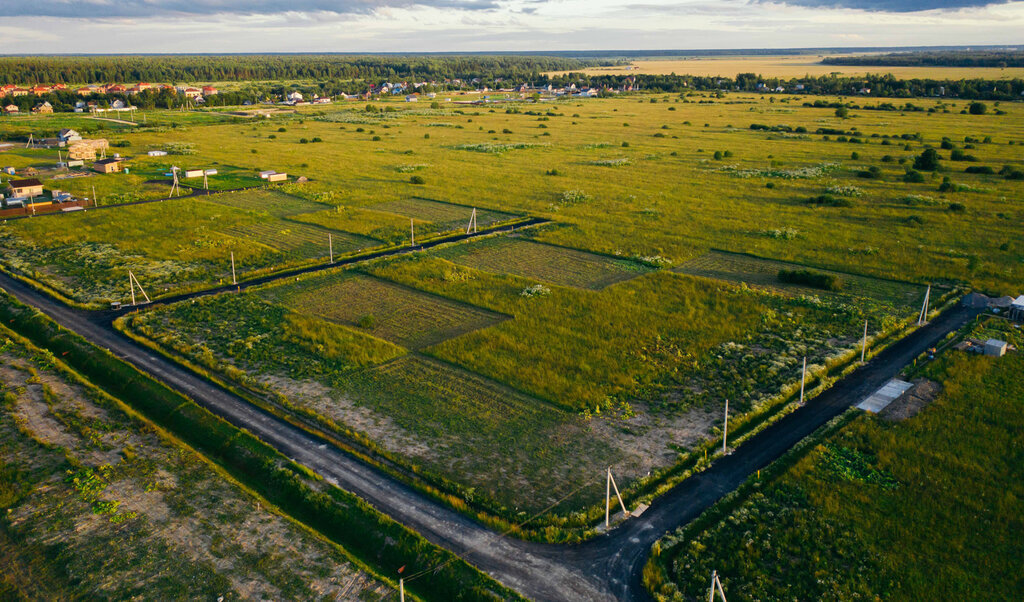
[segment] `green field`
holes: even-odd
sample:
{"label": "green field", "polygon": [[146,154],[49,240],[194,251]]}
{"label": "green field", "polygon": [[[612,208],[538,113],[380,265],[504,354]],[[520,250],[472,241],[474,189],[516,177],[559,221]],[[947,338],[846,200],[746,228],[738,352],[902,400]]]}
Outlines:
{"label": "green field", "polygon": [[[414,197],[379,203],[370,206],[373,210],[401,215],[418,220],[432,223],[437,230],[441,231],[465,229],[468,225],[474,208],[465,204],[459,205],[427,199]],[[504,212],[478,208],[476,218],[478,227],[487,227],[511,219],[514,215]]]}
{"label": "green field", "polygon": [[[727,93],[650,94],[477,106],[414,105],[393,101],[297,108],[296,113],[252,120],[210,117],[117,134],[127,155],[175,144],[192,154],[140,160],[133,173],[83,178],[67,184],[109,198],[155,198],[166,184],[146,183],[147,175],[173,164],[224,168],[225,181],[270,168],[311,179],[277,188],[14,222],[0,225],[0,262],[84,302],[126,297],[129,268],[153,295],[230,282],[230,252],[242,278],[323,260],[331,234],[336,253],[408,243],[410,218],[418,239],[465,229],[475,206],[480,228],[529,215],[551,223],[358,265],[356,275],[331,274],[139,314],[135,331],[262,393],[289,412],[299,412],[376,449],[407,470],[462,498],[508,520],[542,503],[530,492],[573,488],[578,481],[543,453],[519,482],[504,478],[514,470],[506,442],[494,433],[493,414],[459,401],[461,425],[442,443],[437,425],[452,424],[445,392],[464,379],[515,401],[524,417],[545,411],[535,432],[509,425],[530,449],[558,423],[586,454],[582,440],[601,446],[594,461],[611,463],[627,488],[690,461],[718,438],[725,397],[738,424],[750,428],[788,407],[806,356],[816,386],[851,366],[867,319],[870,341],[889,342],[917,313],[925,284],[933,283],[933,299],[957,283],[994,294],[1020,294],[1024,180],[1024,104],[1004,102],[982,115],[962,114],[964,100],[907,99],[924,110],[852,110],[846,119],[794,96]],[[838,292],[779,283],[780,268],[823,271],[844,281]],[[52,151],[5,151],[17,167],[55,162]],[[422,379],[415,423],[400,405],[415,378]],[[912,167],[929,148],[941,157],[936,171]],[[355,385],[395,369],[395,387]],[[583,508],[601,493],[584,489],[563,511]],[[593,467],[569,444],[566,465]]]}
{"label": "green field", "polygon": [[336,277],[309,279],[300,282],[267,289],[262,293],[264,297],[305,315],[315,316],[351,326],[410,349],[420,349],[497,323],[504,319],[501,315],[367,276],[342,273]]}
{"label": "green field", "polygon": [[[694,600],[706,595],[712,569],[718,571],[729,599],[897,599],[902,600],[1013,599],[1024,585],[1018,566],[1024,550],[1020,536],[1024,528],[1024,471],[1020,459],[1024,358],[1017,352],[1002,358],[973,357],[952,350],[924,371],[924,375],[942,384],[943,392],[917,416],[898,423],[864,414],[821,441],[781,475],[756,485],[737,506],[714,510],[703,526],[673,534],[656,545],[655,571],[644,571],[657,600]],[[1004,324],[994,331],[1003,338],[1024,345],[1020,331]],[[979,337],[994,327],[985,327],[972,333]]]}
{"label": "green field", "polygon": [[[822,289],[782,282],[779,278],[779,270],[807,269],[807,266],[715,250],[680,265],[677,271],[697,276],[744,283],[748,285],[764,287],[792,294],[807,295],[822,295]],[[866,298],[895,307],[911,307],[922,302],[924,293],[921,286],[909,283],[868,277],[860,275],[815,268],[811,268],[813,272],[834,275],[838,280],[842,289],[832,293],[852,299]]]}
{"label": "green field", "polygon": [[649,271],[644,266],[628,260],[618,260],[569,248],[537,243],[519,238],[501,237],[470,245],[452,246],[437,254],[455,263],[494,273],[508,273],[557,285],[593,289],[599,289]]}

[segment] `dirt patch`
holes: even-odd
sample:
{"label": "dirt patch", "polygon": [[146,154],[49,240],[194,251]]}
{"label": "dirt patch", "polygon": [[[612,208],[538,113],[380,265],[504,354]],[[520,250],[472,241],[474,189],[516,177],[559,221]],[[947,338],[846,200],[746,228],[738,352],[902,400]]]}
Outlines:
{"label": "dirt patch", "polygon": [[942,390],[941,385],[937,382],[922,378],[912,381],[914,386],[906,391],[877,414],[880,418],[891,421],[900,421],[913,417],[932,401]]}
{"label": "dirt patch", "polygon": [[676,416],[652,415],[640,404],[634,403],[634,409],[638,411],[636,416],[625,420],[611,419],[596,419],[591,421],[591,426],[597,438],[603,439],[621,451],[626,458],[612,467],[629,477],[643,477],[652,470],[673,464],[683,449],[687,449],[707,438],[711,428],[721,417],[719,410],[712,411],[702,407],[696,407]]}
{"label": "dirt patch", "polygon": [[325,417],[365,434],[389,451],[420,457],[429,457],[436,452],[436,444],[432,447],[413,437],[404,429],[394,423],[389,417],[357,404],[352,400],[338,391],[313,380],[298,380],[276,375],[260,375],[260,382],[271,390],[279,391],[295,403],[308,408]]}

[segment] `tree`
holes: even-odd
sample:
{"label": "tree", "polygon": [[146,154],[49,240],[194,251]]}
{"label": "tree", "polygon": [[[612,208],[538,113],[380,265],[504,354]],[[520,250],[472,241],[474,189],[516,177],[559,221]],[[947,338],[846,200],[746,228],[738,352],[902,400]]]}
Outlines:
{"label": "tree", "polygon": [[845,106],[841,106],[835,109],[835,113],[836,117],[843,119],[847,118],[849,115],[849,109]]}
{"label": "tree", "polygon": [[971,102],[968,108],[968,112],[973,115],[981,115],[986,113],[988,108],[986,104],[982,102]]}
{"label": "tree", "polygon": [[915,170],[926,171],[937,171],[940,167],[939,156],[936,150],[931,148],[928,148],[918,156],[916,158],[913,166]]}

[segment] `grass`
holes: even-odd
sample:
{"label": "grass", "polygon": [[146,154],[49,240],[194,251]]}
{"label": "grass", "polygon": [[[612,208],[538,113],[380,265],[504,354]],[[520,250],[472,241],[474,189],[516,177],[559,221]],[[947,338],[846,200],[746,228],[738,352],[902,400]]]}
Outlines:
{"label": "grass", "polygon": [[[784,270],[800,270],[806,268],[797,264],[720,251],[713,251],[682,264],[677,270],[681,272],[704,277],[744,283],[749,285],[769,288],[797,295],[815,295],[823,293],[821,288],[784,281],[779,274]],[[842,290],[828,291],[832,295],[841,295],[852,300],[856,298],[867,298],[896,307],[908,307],[922,302],[924,291],[920,286],[908,283],[874,278],[830,270],[815,269],[814,272],[831,276],[842,282]]]}
{"label": "grass", "polygon": [[293,217],[325,210],[325,206],[319,203],[273,190],[255,190],[236,193],[231,193],[211,195],[203,200],[220,205],[237,208],[256,213],[264,213],[279,218]]}
{"label": "grass", "polygon": [[508,273],[557,285],[594,289],[599,289],[649,271],[643,266],[628,260],[618,260],[573,249],[538,243],[518,238],[506,237],[497,237],[473,244],[448,247],[438,255],[455,263],[495,273]]}
{"label": "grass", "polygon": [[[17,339],[5,327],[0,334],[4,400],[0,404],[0,554],[5,566],[0,578],[0,595],[6,599],[32,599],[44,591],[49,598],[211,598],[240,599],[253,594],[300,601],[322,593],[325,582],[339,596],[345,583],[357,577],[367,580],[356,591],[371,598],[389,590],[332,546],[257,503],[246,489],[231,481],[194,453],[125,411],[115,402],[53,360],[53,356]],[[245,535],[234,531],[241,524],[247,525]]]}
{"label": "grass", "polygon": [[[474,207],[463,205],[459,205],[414,197],[375,204],[370,207],[374,210],[397,214],[427,222],[431,222],[438,231],[464,229],[469,222]],[[507,213],[479,208],[477,212],[477,221],[478,227],[487,227],[510,219],[516,216]]]}
{"label": "grass", "polygon": [[658,545],[659,562],[669,581],[655,582],[658,599],[692,599],[705,594],[711,569],[718,570],[729,597],[760,599],[923,599],[1013,598],[1024,584],[1015,568],[1022,556],[1022,471],[1014,441],[1023,427],[1021,402],[1024,390],[1019,376],[1024,360],[1018,352],[997,360],[949,352],[925,372],[943,384],[944,392],[918,416],[898,424],[863,415],[823,441],[778,478],[756,486],[751,496],[719,521],[684,538],[671,537]]}
{"label": "grass", "polygon": [[421,349],[482,328],[486,328],[504,319],[498,314],[364,275],[342,273],[324,278],[308,278],[300,282],[265,289],[261,294],[264,298],[281,304],[305,315],[317,316],[353,327],[410,349]]}

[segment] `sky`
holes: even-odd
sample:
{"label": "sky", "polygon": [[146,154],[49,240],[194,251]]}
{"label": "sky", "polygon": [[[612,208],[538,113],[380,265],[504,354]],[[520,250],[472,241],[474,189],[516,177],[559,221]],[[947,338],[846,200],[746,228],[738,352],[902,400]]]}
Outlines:
{"label": "sky", "polygon": [[1024,44],[1024,1],[954,0],[909,0],[897,3],[878,0],[473,0],[0,0],[0,54],[76,53],[351,52],[401,52],[763,48]]}

